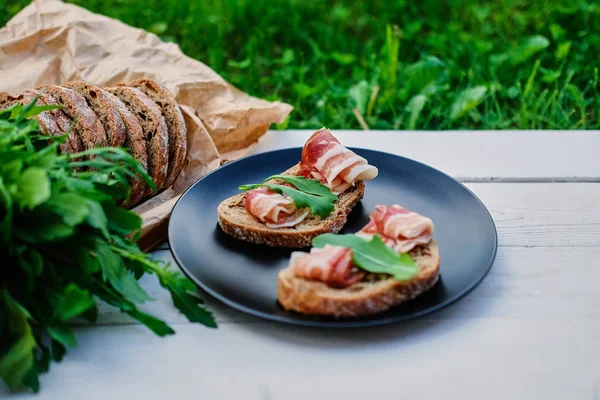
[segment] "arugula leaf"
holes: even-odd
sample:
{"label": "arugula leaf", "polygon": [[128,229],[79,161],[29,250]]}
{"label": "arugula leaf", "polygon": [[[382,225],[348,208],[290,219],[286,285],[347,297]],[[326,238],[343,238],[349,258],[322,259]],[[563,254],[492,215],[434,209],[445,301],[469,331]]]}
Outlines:
{"label": "arugula leaf", "polygon": [[150,329],[156,334],[160,337],[176,333],[176,332],[163,321],[152,316],[135,309],[126,313],[140,322],[145,325]]}
{"label": "arugula leaf", "polygon": [[308,179],[302,176],[278,175],[274,175],[262,181],[264,183],[274,179],[279,179],[291,184],[295,186],[299,190],[305,193],[317,195],[333,200],[338,200],[338,196],[334,195],[328,187],[322,184],[318,180],[312,179]]}
{"label": "arugula leaf", "polygon": [[96,201],[86,200],[87,206],[89,211],[86,220],[87,224],[101,231],[101,232],[106,239],[109,239],[110,236],[108,230],[108,220],[103,208],[101,204]]}
{"label": "arugula leaf", "polygon": [[347,247],[353,250],[354,263],[361,268],[372,273],[383,273],[391,275],[397,280],[408,280],[415,276],[418,272],[418,267],[407,253],[399,254],[384,244],[380,237],[376,235],[369,241],[352,234],[339,235],[333,234],[323,234],[314,238],[312,242],[314,247],[323,247],[328,244]]}
{"label": "arugula leaf", "polygon": [[49,207],[49,211],[60,216],[65,224],[72,227],[79,225],[85,220],[89,213],[89,209],[85,197],[79,195],[74,193],[53,193],[49,199],[45,204],[45,207]]}
{"label": "arugula leaf", "polygon": [[150,299],[146,292],[140,287],[137,281],[131,273],[125,268],[123,259],[117,254],[112,251],[110,246],[106,243],[101,241],[97,241],[94,253],[102,272],[103,278],[107,281],[121,294],[127,299],[133,302],[144,302]]}
{"label": "arugula leaf", "polygon": [[12,194],[17,203],[23,208],[32,208],[48,200],[51,194],[50,187],[50,181],[45,170],[33,167],[23,171],[16,183],[15,191]]}
{"label": "arugula leaf", "polygon": [[62,323],[55,323],[54,325],[50,325],[47,329],[50,336],[55,340],[63,345],[67,347],[72,347],[72,348],[77,346],[77,342],[70,328],[66,324]]}
{"label": "arugula leaf", "polygon": [[7,314],[9,330],[18,338],[9,346],[0,358],[0,376],[6,383],[13,390],[19,387],[21,383],[33,365],[34,361],[34,351],[36,344],[30,325],[28,321],[30,314],[5,290],[0,291],[0,303]]}
{"label": "arugula leaf", "polygon": [[327,198],[311,194],[304,193],[300,191],[287,186],[272,184],[265,184],[265,186],[274,191],[288,195],[299,209],[309,207],[312,213],[323,218],[327,217],[334,209],[333,201],[331,198]]}
{"label": "arugula leaf", "polygon": [[[310,208],[312,213],[323,218],[327,217],[334,209],[334,201],[338,200],[338,197],[332,193],[328,187],[313,179],[307,179],[301,176],[273,175],[259,184],[250,184],[238,186],[239,190],[248,191],[260,187],[266,187],[278,193],[282,193],[288,195],[299,209],[306,208]],[[297,189],[278,184],[270,183],[265,183],[275,179],[280,179],[295,186]]]}
{"label": "arugula leaf", "polygon": [[65,321],[75,317],[83,313],[96,305],[94,300],[89,291],[80,288],[74,283],[69,283],[64,289],[64,290],[53,303],[54,312],[60,320]]}

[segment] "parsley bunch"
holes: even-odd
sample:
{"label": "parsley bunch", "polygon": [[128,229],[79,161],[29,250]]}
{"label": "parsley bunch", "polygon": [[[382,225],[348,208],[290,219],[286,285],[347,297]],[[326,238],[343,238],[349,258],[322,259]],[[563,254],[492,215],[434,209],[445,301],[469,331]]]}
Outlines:
{"label": "parsley bunch", "polygon": [[115,199],[126,199],[129,191],[128,178],[141,175],[152,187],[152,182],[138,162],[123,149],[113,148],[95,149],[71,155],[59,155],[58,146],[66,137],[50,139],[39,134],[37,121],[29,118],[53,106],[36,106],[35,101],[26,106],[16,105],[0,114],[0,376],[13,391],[25,386],[37,392],[39,388],[38,374],[48,371],[51,361],[61,361],[67,349],[78,344],[67,322],[77,317],[93,323],[98,315],[97,301],[108,303],[142,323],[159,336],[173,334],[174,330],[164,322],[138,309],[137,304],[152,300],[137,282],[144,273],[154,274],[170,293],[174,304],[190,321],[216,328],[214,318],[201,304],[194,285],[181,275],[152,260],[135,245],[141,228],[141,219],[134,213],[118,207]]}

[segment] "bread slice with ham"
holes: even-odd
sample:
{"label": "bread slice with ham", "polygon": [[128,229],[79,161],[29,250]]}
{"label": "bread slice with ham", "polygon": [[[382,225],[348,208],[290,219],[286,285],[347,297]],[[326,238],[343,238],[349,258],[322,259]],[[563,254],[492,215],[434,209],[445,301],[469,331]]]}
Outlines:
{"label": "bread slice with ham", "polygon": [[[347,222],[347,216],[355,205],[363,198],[365,187],[364,180],[371,180],[377,176],[377,168],[368,164],[367,160],[344,147],[327,129],[323,128],[315,132],[304,145],[300,162],[283,174],[317,180],[339,198],[333,204],[333,211],[325,217],[312,214],[309,208],[297,209],[295,202],[285,194],[275,192],[265,187],[256,188],[223,201],[218,208],[218,222],[224,232],[238,239],[254,243],[277,247],[299,248],[309,246],[313,238],[323,233],[338,233]],[[284,181],[276,179],[266,183],[285,185]]]}
{"label": "bread slice with ham", "polygon": [[408,253],[418,266],[419,273],[411,279],[403,281],[395,280],[390,275],[368,273],[358,282],[343,288],[334,287],[322,281],[306,278],[298,274],[295,268],[291,266],[281,271],[278,276],[278,286],[277,297],[280,304],[287,310],[306,314],[345,318],[360,317],[372,315],[384,312],[392,307],[415,298],[432,288],[438,282],[440,259],[438,247],[434,240],[430,240],[428,244],[416,246]]}
{"label": "bread slice with ham", "polygon": [[432,238],[434,226],[431,220],[396,204],[391,206],[380,205],[370,214],[371,222],[355,235],[369,240],[375,235],[380,236],[386,245],[399,253],[408,253],[417,266],[417,273],[409,279],[397,280],[391,275],[364,271],[352,263],[352,249],[339,246],[326,246],[322,248],[312,248],[309,253],[293,252],[288,267],[278,274],[278,300],[285,309],[301,313],[345,318],[366,316],[381,313],[394,306],[415,298],[433,287],[439,279],[439,270],[440,258],[437,243]]}
{"label": "bread slice with ham", "polygon": [[[364,182],[360,181],[352,188],[339,195],[339,200],[334,203],[334,211],[325,218],[310,214],[295,226],[281,227],[270,227],[259,219],[248,212],[246,206],[247,197],[250,192],[241,193],[223,201],[217,209],[219,225],[225,233],[239,240],[276,247],[300,248],[310,246],[313,238],[324,233],[338,233],[347,222],[347,216],[355,205],[363,198],[365,187]],[[298,175],[301,166],[297,165],[284,172],[285,175]],[[283,181],[274,180],[273,183],[283,183]]]}

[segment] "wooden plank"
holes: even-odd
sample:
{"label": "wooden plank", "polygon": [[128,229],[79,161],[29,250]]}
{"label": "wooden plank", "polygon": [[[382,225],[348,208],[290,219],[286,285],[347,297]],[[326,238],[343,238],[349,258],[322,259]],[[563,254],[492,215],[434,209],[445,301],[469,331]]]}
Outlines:
{"label": "wooden plank", "polygon": [[[498,180],[559,181],[600,181],[600,164],[597,157],[597,150],[600,146],[600,131],[445,131],[441,132],[423,131],[337,131],[333,132],[344,145],[372,149],[401,155],[430,165],[464,181]],[[255,153],[291,147],[301,147],[313,131],[270,131],[261,139],[253,150]]]}
{"label": "wooden plank", "polygon": [[[489,208],[497,225],[500,247],[496,263],[480,289],[455,306],[464,309],[465,315],[476,313],[480,302],[494,305],[494,312],[504,317],[525,317],[538,314],[567,316],[572,313],[588,316],[600,316],[600,293],[597,289],[597,283],[600,279],[600,271],[597,267],[600,254],[600,184],[580,183],[550,184],[546,183],[532,184],[505,183],[501,184],[475,183],[467,185]],[[186,323],[185,318],[174,311],[170,297],[156,282],[154,277],[147,277],[141,282],[155,300],[144,308],[173,323]],[[258,319],[251,318],[232,310],[209,298],[208,305],[216,314],[219,323],[260,323]],[[133,323],[130,319],[108,307],[103,307],[99,324],[116,324]],[[157,258],[174,263],[168,250],[154,252]],[[547,310],[547,304],[554,304]]]}
{"label": "wooden plank", "polygon": [[[36,397],[24,395],[15,398],[78,400],[84,392],[86,399],[127,398],[153,399],[202,397],[207,398],[272,399],[341,398],[349,400],[375,396],[379,399],[456,397],[496,399],[517,398],[537,399],[600,398],[600,294],[598,290],[600,249],[600,184],[584,183],[549,184],[495,183],[475,183],[468,185],[490,209],[498,227],[500,246],[496,262],[489,275],[475,291],[455,305],[423,319],[379,328],[337,331],[289,327],[251,318],[209,300],[209,305],[216,314],[221,327],[216,330],[190,324],[173,310],[168,294],[149,276],[142,284],[156,300],[145,308],[173,324],[177,335],[158,339],[146,329],[103,309],[100,323],[112,326],[76,327],[79,346],[42,378],[42,393]],[[155,256],[169,260],[169,251],[158,251]],[[0,398],[7,390],[0,385]]]}
{"label": "wooden plank", "polygon": [[600,323],[599,319],[570,316],[562,318],[538,314],[524,318],[494,317],[483,304],[478,317],[464,314],[460,308],[447,309],[434,317],[386,327],[344,331],[290,328],[274,324],[228,324],[215,331],[189,325],[177,326],[177,336],[162,339],[152,336],[139,326],[80,328],[76,332],[79,344],[62,363],[52,366],[51,375],[42,377],[42,394],[30,398],[43,399],[79,400],[84,392],[85,400],[195,398],[218,399],[278,399],[295,400],[340,398],[349,400],[371,398],[394,400],[401,398],[570,399],[595,399],[598,393],[600,362]]}

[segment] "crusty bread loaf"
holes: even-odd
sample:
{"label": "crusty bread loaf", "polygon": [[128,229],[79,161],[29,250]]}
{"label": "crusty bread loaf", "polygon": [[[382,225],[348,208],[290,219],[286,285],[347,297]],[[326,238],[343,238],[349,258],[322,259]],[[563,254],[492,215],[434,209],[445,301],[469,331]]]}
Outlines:
{"label": "crusty bread loaf", "polygon": [[[223,201],[218,208],[218,222],[223,231],[231,236],[244,241],[276,247],[300,248],[310,246],[313,238],[324,233],[338,233],[347,222],[347,216],[355,205],[361,200],[364,194],[365,186],[364,182],[360,181],[353,187],[338,196],[339,200],[334,203],[335,208],[333,212],[324,219],[311,213],[304,221],[294,227],[273,229],[268,227],[248,213],[245,208],[246,193],[241,193]],[[299,169],[299,164],[287,170],[284,174],[296,175]]]}
{"label": "crusty bread loaf", "polygon": [[78,93],[70,89],[52,85],[44,86],[37,88],[43,90],[54,98],[59,104],[63,106],[62,110],[73,120],[76,120],[75,125],[75,130],[79,135],[85,149],[91,149],[95,147],[104,147],[107,143],[105,130],[101,122],[95,112],[88,105],[84,97]]}
{"label": "crusty bread loaf", "polygon": [[439,277],[439,266],[440,262],[439,251],[436,242],[432,239],[428,245],[421,245],[408,252],[419,267],[419,273],[410,280],[404,281],[395,280],[391,276],[382,274],[370,274],[362,281],[347,288],[341,289],[332,288],[321,282],[296,277],[290,267],[279,272],[278,279],[278,287],[277,296],[280,303],[285,309],[305,314],[319,315],[343,318],[367,316],[383,312],[394,306],[417,297],[434,286]]}
{"label": "crusty bread loaf", "polygon": [[125,125],[115,105],[107,97],[107,92],[98,87],[82,81],[71,81],[62,85],[62,86],[73,90],[83,96],[86,100],[90,108],[92,108],[97,115],[104,129],[107,139],[107,146],[118,147],[122,146],[125,141],[126,131]]}
{"label": "crusty bread loaf", "polygon": [[[148,171],[146,143],[143,130],[136,117],[131,113],[120,99],[109,92],[105,92],[109,100],[112,101],[120,115],[126,127],[126,135],[124,145],[129,151],[132,156],[141,164],[146,171]],[[141,201],[147,188],[146,184],[140,176],[136,176],[136,178],[129,181],[131,186],[129,202],[124,205],[131,208]]]}
{"label": "crusty bread loaf", "polygon": [[[148,169],[149,174],[156,186],[157,191],[163,188],[166,182],[168,167],[168,132],[165,120],[158,105],[137,88],[133,88],[121,86],[113,88],[104,88],[109,92],[115,95],[124,103],[132,114],[135,115],[142,128],[146,142]],[[149,188],[146,194],[152,194]]]}
{"label": "crusty bread loaf", "polygon": [[[62,111],[57,109],[43,112],[33,117],[38,121],[41,133],[46,136],[61,136],[68,132],[70,121]],[[38,96],[37,105],[54,105],[58,103],[50,95],[37,92],[33,90],[23,90],[23,91],[12,93],[4,92],[0,93],[0,109],[5,109],[16,103],[28,105]],[[65,143],[61,144],[59,147],[62,153],[72,153],[81,150],[81,145],[75,132],[71,132]]]}
{"label": "crusty bread loaf", "polygon": [[145,78],[141,78],[127,83],[120,84],[120,86],[126,86],[138,88],[143,92],[160,107],[168,129],[168,140],[169,156],[167,177],[165,186],[169,186],[174,182],[185,163],[187,152],[187,131],[184,119],[178,104],[172,94],[166,89],[161,86],[154,80]]}

